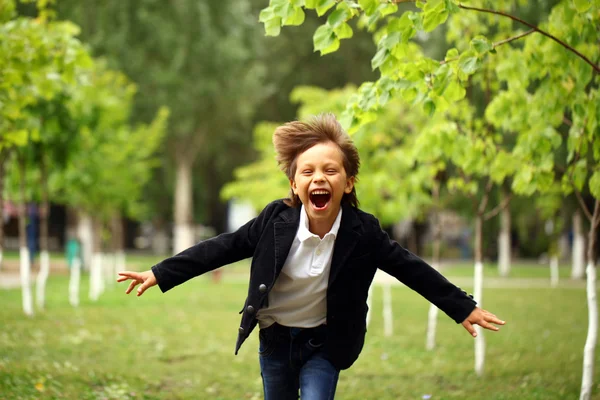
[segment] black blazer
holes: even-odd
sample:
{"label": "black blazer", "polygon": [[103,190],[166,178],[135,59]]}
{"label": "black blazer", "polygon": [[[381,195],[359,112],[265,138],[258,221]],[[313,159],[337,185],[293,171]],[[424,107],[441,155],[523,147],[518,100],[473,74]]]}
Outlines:
{"label": "black blazer", "polygon": [[[452,284],[433,268],[389,238],[375,217],[349,205],[344,205],[340,227],[335,243],[327,292],[327,332],[324,350],[335,367],[344,370],[353,364],[362,350],[365,338],[368,289],[378,267],[393,276],[437,306],[458,323],[462,322],[475,307],[475,301],[463,291]],[[164,292],[192,278],[233,262],[252,257],[248,294],[245,302],[235,350],[235,354],[257,324],[256,312],[266,305],[269,291],[273,286],[285,262],[299,225],[300,208],[291,208],[279,200],[269,204],[258,216],[233,233],[226,233],[200,243],[152,267],[160,289]]]}

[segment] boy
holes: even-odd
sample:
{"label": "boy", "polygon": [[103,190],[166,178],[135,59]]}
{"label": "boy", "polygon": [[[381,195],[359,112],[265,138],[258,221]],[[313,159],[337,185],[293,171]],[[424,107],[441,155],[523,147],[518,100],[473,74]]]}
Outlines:
{"label": "boy", "polygon": [[236,354],[255,326],[259,324],[259,356],[265,399],[274,400],[297,399],[299,390],[303,400],[333,399],[340,371],[349,368],[358,357],[364,345],[368,290],[378,267],[392,275],[436,305],[475,336],[474,323],[491,330],[499,330],[493,324],[505,324],[494,315],[477,307],[472,299],[423,261],[389,239],[376,218],[359,210],[354,186],[360,163],[357,149],[333,116],[326,113],[307,123],[291,122],[276,129],[273,140],[279,164],[289,179],[291,189],[289,199],[272,202],[255,218],[235,232],[204,241],[154,266],[146,273],[120,272],[118,282],[133,279],[125,293],[130,293],[137,284],[142,284],[137,291],[138,296],[155,284],[164,292],[189,279],[219,267],[252,256],[249,286],[235,350]]}

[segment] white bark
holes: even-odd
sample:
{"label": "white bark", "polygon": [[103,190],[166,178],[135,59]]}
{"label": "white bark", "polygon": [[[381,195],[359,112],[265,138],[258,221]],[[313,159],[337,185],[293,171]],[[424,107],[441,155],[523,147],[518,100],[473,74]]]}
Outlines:
{"label": "white bark", "polygon": [[194,240],[193,227],[189,224],[174,225],[174,239],[173,244],[174,254],[177,254],[186,249],[190,247],[194,244]]}
{"label": "white bark", "polygon": [[81,262],[85,268],[88,268],[91,272],[91,264],[93,252],[93,227],[92,220],[90,216],[86,214],[81,214],[78,219],[77,232],[77,237],[79,238],[81,246],[81,252],[82,258]]}
{"label": "white bark", "polygon": [[107,286],[112,288],[115,284],[116,258],[116,253],[105,253],[102,258],[103,260],[103,282]]}
{"label": "white bark", "polygon": [[178,162],[177,168],[174,207],[174,238],[173,249],[176,254],[190,247],[194,244],[194,239],[192,221],[193,209],[191,163],[189,163],[182,157]]}
{"label": "white bark", "polygon": [[499,273],[501,277],[506,277],[510,274],[511,262],[511,252],[510,229],[510,210],[508,207],[500,212],[501,224],[501,228],[498,239],[499,258],[498,261]]}
{"label": "white bark", "polygon": [[47,279],[50,271],[50,257],[48,251],[42,251],[40,254],[40,269],[37,276],[36,283],[36,302],[38,309],[43,310],[45,306],[45,291]]}
{"label": "white bark", "polygon": [[156,229],[152,237],[152,250],[154,254],[163,256],[169,253],[169,241],[167,233],[165,229],[161,227],[160,229]]}
{"label": "white bark", "polygon": [[554,254],[556,255],[551,256],[550,261],[550,277],[551,285],[552,287],[556,287],[558,285],[559,281],[559,260],[558,255]]}
{"label": "white bark", "polygon": [[372,311],[372,304],[373,288],[373,284],[371,284],[369,288],[368,293],[367,303],[368,309],[366,319],[366,327],[368,327],[370,322]]}
{"label": "white bark", "polygon": [[93,301],[97,301],[99,297],[103,290],[102,275],[102,253],[93,253],[92,260],[90,268],[90,283],[89,298]]}
{"label": "white bark", "polygon": [[70,271],[69,292],[69,301],[72,306],[77,307],[79,304],[79,295],[80,279],[81,265],[81,261],[79,257],[75,257]]}
{"label": "white bark", "polygon": [[[478,325],[474,325],[477,332],[475,340],[475,371],[477,375],[481,376],[484,370],[485,354],[485,342],[482,328]],[[480,261],[475,263],[474,284],[474,300],[478,302],[478,307],[482,307],[482,297],[483,275],[483,265]]]}
{"label": "white bark", "polygon": [[383,285],[383,308],[384,330],[384,337],[391,337],[393,333],[393,322],[392,303],[391,284],[387,283]]}
{"label": "white bark", "polygon": [[434,304],[430,304],[428,315],[428,324],[426,344],[426,350],[432,350],[435,348],[436,338],[436,328],[437,322],[438,308]]}
{"label": "white bark", "polygon": [[[428,315],[428,325],[426,337],[426,350],[432,350],[435,348],[436,340],[436,330],[437,324],[438,308],[434,304],[430,304]],[[436,262],[431,266],[437,270],[439,266],[438,266]]]}
{"label": "white bark", "polygon": [[118,272],[127,270],[126,269],[126,256],[124,251],[117,251],[116,255],[114,276],[116,277],[118,273]]}
{"label": "white bark", "polygon": [[28,316],[33,316],[33,302],[31,290],[31,284],[30,273],[31,275],[30,256],[27,247],[20,247],[20,272],[22,292],[22,301],[23,309],[24,313]]}
{"label": "white bark", "polygon": [[572,259],[572,272],[571,277],[574,279],[584,279],[585,251],[585,241],[582,224],[582,218],[580,212],[576,211],[573,215],[573,236]]}
{"label": "white bark", "polygon": [[584,349],[583,362],[583,371],[582,384],[580,396],[580,400],[587,400],[591,399],[593,385],[595,350],[597,341],[598,329],[598,314],[596,290],[596,271],[594,262],[589,262],[587,266],[587,292],[588,314],[588,331]]}

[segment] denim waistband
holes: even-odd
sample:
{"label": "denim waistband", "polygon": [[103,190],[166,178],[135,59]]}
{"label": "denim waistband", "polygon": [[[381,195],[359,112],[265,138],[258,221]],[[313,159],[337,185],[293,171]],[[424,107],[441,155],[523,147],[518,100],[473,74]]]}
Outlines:
{"label": "denim waistband", "polygon": [[326,329],[326,324],[322,324],[318,326],[309,328],[291,327],[284,326],[277,323],[274,323],[268,327],[260,330],[265,334],[272,337],[291,338],[295,338],[306,335],[317,336],[325,335]]}

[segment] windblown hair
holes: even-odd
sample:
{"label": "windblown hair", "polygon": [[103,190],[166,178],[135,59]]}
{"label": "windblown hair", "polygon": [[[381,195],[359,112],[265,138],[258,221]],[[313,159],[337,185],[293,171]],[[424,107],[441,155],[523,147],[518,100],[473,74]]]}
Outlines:
{"label": "windblown hair", "polygon": [[[343,129],[333,114],[327,113],[315,116],[307,122],[295,121],[284,124],[276,129],[273,136],[273,143],[277,154],[276,158],[279,166],[289,179],[293,181],[296,171],[297,159],[300,154],[319,143],[334,142],[342,151],[343,164],[347,177],[354,177],[356,182],[360,164],[359,153],[351,138]],[[342,204],[346,203],[358,208],[358,200],[354,186],[351,193],[343,193]],[[285,200],[286,204],[292,207],[298,207],[301,203],[299,197],[290,190],[289,198]]]}

